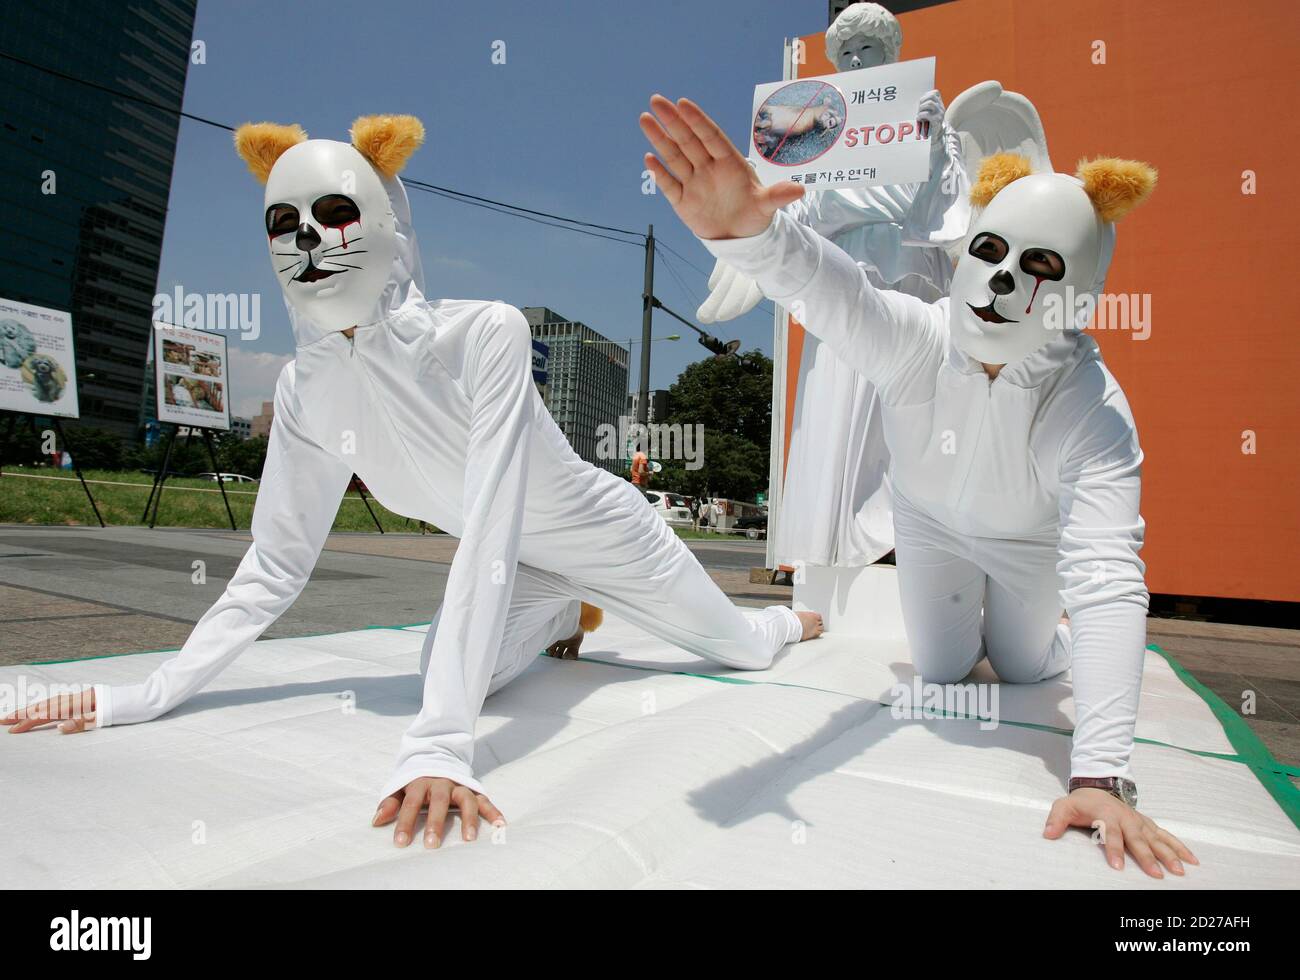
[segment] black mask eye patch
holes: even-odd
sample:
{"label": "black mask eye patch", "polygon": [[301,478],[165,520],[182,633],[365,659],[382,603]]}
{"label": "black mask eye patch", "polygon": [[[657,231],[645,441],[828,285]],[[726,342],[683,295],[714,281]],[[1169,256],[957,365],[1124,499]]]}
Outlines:
{"label": "black mask eye patch", "polygon": [[352,198],[339,194],[329,194],[317,199],[312,206],[312,214],[321,225],[328,227],[341,227],[360,221],[360,210]]}
{"label": "black mask eye patch", "polygon": [[968,249],[969,254],[984,261],[994,264],[1002,261],[1008,253],[1009,247],[1006,241],[998,235],[988,232],[984,232],[977,235],[972,241]]}
{"label": "black mask eye patch", "polygon": [[268,235],[275,237],[292,233],[298,228],[300,221],[298,209],[291,205],[282,203],[272,205],[266,210],[265,221]]}
{"label": "black mask eye patch", "polygon": [[1065,271],[1065,264],[1063,258],[1057,253],[1049,249],[1038,247],[1034,247],[1024,250],[1021,255],[1020,264],[1021,270],[1039,280],[1059,281],[1063,278]]}
{"label": "black mask eye patch", "polygon": [[[1065,274],[1065,264],[1063,258],[1055,251],[1041,247],[1031,247],[1022,252],[1020,260],[1020,269],[1039,280],[1060,281]],[[969,254],[992,264],[1000,263],[1006,257],[1010,250],[1006,241],[999,235],[989,232],[984,232],[977,235],[972,241],[968,249]]]}

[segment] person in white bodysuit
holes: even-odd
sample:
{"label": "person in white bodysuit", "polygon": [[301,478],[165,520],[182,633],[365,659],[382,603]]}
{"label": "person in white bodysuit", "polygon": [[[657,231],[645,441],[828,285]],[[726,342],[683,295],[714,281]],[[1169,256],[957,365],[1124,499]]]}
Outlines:
{"label": "person in white bodysuit", "polygon": [[980,207],[948,296],[933,303],[875,286],[848,254],[779,210],[803,192],[797,183],[764,187],[723,132],[693,103],[655,97],[640,124],[656,152],[644,157],[667,201],[712,253],[755,280],[773,301],[804,306],[808,327],[878,387],[892,463],[899,584],[913,665],[926,681],[956,683],[985,655],[1004,682],[1031,683],[1071,668],[1076,718],[1068,794],[1053,806],[1044,833],[1058,838],[1069,825],[1103,825],[1109,863],[1121,868],[1126,847],[1149,875],[1184,874],[1183,861],[1195,861],[1183,844],[1135,809],[1136,791],[1129,772],[1144,653],[1147,596],[1139,554],[1144,528],[1139,512],[1141,452],[1129,406],[1078,315],[1101,291],[1113,249],[1115,220],[1146,197],[1155,184],[1154,170],[1131,161],[1101,160],[1081,164],[1079,176],[1031,172],[1027,158],[1004,153],[986,160],[971,196]]}
{"label": "person in white bodysuit", "polygon": [[[882,426],[880,402],[873,384],[810,330],[804,334],[779,519],[773,531],[776,562],[787,565],[860,566],[874,562],[894,548],[888,450]],[[899,185],[810,190],[785,208],[786,213],[833,242],[860,263],[873,285],[905,292],[930,302],[947,294],[953,265],[944,247],[964,236],[970,212],[963,193],[968,189],[959,136],[944,123],[944,103],[936,89],[922,98],[916,116],[931,126],[930,177],[924,182]],[[826,32],[826,57],[842,72],[896,63],[901,55],[902,29],[896,17],[877,3],[854,3],[841,12]],[[702,323],[730,319],[752,309],[762,296],[755,282],[719,258],[711,279],[711,294],[697,311]]]}
{"label": "person in white bodysuit", "polygon": [[[501,819],[472,770],[474,727],[485,697],[524,671],[547,646],[572,651],[584,601],[619,615],[664,640],[731,668],[765,669],[784,645],[820,634],[820,617],[777,606],[742,613],[725,597],[684,544],[631,484],[578,458],[542,403],[531,376],[531,332],[520,310],[500,302],[424,299],[418,252],[404,190],[395,175],[423,138],[423,128],[411,117],[365,117],[353,126],[353,144],[307,138],[299,127],[243,126],[235,137],[242,156],[266,184],[266,225],[271,258],[285,293],[296,336],[295,357],[278,378],[267,458],[252,522],[252,543],[222,597],[202,617],[180,652],[139,685],[94,687],[93,696],[70,706],[44,705],[44,718],[72,715],[64,730],[148,722],[183,703],[246,649],[295,600],[311,574],[353,472],[389,510],[436,525],[461,540],[422,654],[423,707],[401,740],[394,772],[383,787],[376,825],[396,820],[395,843],[409,844],[422,805],[430,805],[424,843],[438,847],[448,806],[459,806],[465,839],[475,837],[479,814]],[[39,710],[2,719],[20,731],[36,726]]]}

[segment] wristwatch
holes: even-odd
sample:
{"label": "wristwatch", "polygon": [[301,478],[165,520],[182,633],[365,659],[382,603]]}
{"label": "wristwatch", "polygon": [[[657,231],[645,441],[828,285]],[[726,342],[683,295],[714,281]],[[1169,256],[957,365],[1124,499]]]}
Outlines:
{"label": "wristwatch", "polygon": [[1068,791],[1072,792],[1079,788],[1095,788],[1103,790],[1129,806],[1135,808],[1137,804],[1137,795],[1136,784],[1130,779],[1113,776],[1109,777],[1070,777],[1068,784]]}

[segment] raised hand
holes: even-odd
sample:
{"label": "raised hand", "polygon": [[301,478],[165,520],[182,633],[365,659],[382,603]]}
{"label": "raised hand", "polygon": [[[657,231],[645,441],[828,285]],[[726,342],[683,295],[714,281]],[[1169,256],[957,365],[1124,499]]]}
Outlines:
{"label": "raised hand", "polygon": [[747,162],[714,121],[689,99],[680,99],[676,104],[658,94],[651,98],[651,111],[640,114],[640,126],[658,155],[646,153],[644,160],[665,197],[688,228],[702,239],[723,239],[749,237],[764,232],[777,210],[803,196],[803,186],[790,182],[764,188]]}
{"label": "raised hand", "polygon": [[946,110],[940,92],[932,89],[923,96],[918,106],[917,117],[918,121],[925,121],[930,123],[930,137],[932,141],[941,141],[941,130]]}

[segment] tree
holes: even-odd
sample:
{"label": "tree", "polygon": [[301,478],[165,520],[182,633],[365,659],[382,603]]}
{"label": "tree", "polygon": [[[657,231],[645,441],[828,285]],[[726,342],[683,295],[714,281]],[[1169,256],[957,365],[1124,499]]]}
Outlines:
{"label": "tree", "polygon": [[703,426],[702,467],[688,470],[685,459],[662,459],[663,471],[653,479],[653,488],[695,496],[711,491],[713,495],[748,501],[768,485],[771,417],[772,361],[756,348],[738,357],[711,358],[690,364],[670,388],[670,413],[662,421],[670,425]]}
{"label": "tree", "polygon": [[[122,467],[125,450],[122,438],[112,431],[92,426],[82,426],[72,422],[63,426],[68,440],[55,438],[53,443],[60,452],[67,451],[73,455],[78,466],[84,469],[114,470]],[[11,434],[0,436],[0,461],[13,465],[51,465],[54,457],[44,452],[46,433],[53,430],[52,420],[38,417],[34,431],[28,418],[19,418]]]}
{"label": "tree", "polygon": [[123,439],[114,432],[102,428],[90,426],[65,426],[69,441],[59,443],[60,448],[70,452],[78,466],[84,469],[115,470],[122,468],[124,452]]}
{"label": "tree", "polygon": [[710,358],[690,364],[670,388],[670,422],[702,424],[708,433],[728,433],[742,437],[767,451],[770,441],[772,384],[772,361],[757,348],[736,357]]}
{"label": "tree", "polygon": [[690,496],[701,496],[707,491],[716,496],[745,501],[753,500],[757,492],[767,487],[769,462],[767,449],[734,434],[711,432],[706,429],[704,438],[703,467],[693,470],[687,469],[684,460],[663,460],[663,471],[653,479],[652,489],[681,493]]}
{"label": "tree", "polygon": [[260,479],[267,452],[268,440],[266,436],[257,436],[244,440],[240,440],[231,435],[222,438],[217,453],[222,471],[240,474]]}

